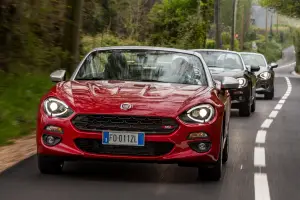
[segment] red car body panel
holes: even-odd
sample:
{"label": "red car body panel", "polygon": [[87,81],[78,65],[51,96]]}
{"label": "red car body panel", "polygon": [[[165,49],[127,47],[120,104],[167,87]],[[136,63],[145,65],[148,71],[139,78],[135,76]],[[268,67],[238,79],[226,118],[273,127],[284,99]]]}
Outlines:
{"label": "red car body panel", "polygon": [[[224,121],[226,126],[229,122],[229,115],[224,115],[231,103],[229,94],[226,90],[224,94],[220,95],[216,88],[206,87],[195,85],[191,85],[160,83],[130,82],[126,81],[69,81],[58,83],[45,95],[41,99],[37,119],[37,128],[36,132],[37,150],[38,154],[58,156],[99,159],[124,160],[138,160],[143,161],[185,163],[216,162],[219,156],[223,123]],[[71,119],[77,114],[102,114],[125,115],[150,116],[169,117],[175,119],[179,126],[173,133],[167,135],[145,134],[145,141],[170,142],[174,144],[174,148],[167,154],[160,156],[136,156],[114,155],[86,153],[79,149],[73,141],[77,138],[87,138],[102,139],[102,132],[86,132],[77,130],[73,125]],[[180,120],[178,116],[183,112],[201,103],[208,103],[214,106],[216,110],[216,114],[213,120],[208,123],[202,124],[187,124]],[[55,97],[65,102],[74,112],[69,118],[52,118],[45,114],[43,107],[43,101],[49,97]],[[209,136],[208,140],[212,142],[211,149],[205,153],[198,153],[191,149],[188,144],[190,142],[187,138],[190,133],[201,131],[206,132]],[[57,146],[49,147],[43,143],[42,136],[45,133],[59,136],[63,139]],[[44,128],[48,125],[53,125],[61,127],[65,133],[62,134],[47,132]],[[125,111],[120,109],[120,105],[126,102],[132,103],[133,109]]]}

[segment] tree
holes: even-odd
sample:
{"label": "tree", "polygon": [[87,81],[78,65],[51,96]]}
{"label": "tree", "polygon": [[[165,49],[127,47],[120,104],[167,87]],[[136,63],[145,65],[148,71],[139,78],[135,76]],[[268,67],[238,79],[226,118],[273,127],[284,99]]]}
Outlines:
{"label": "tree", "polygon": [[[283,0],[285,1],[279,0],[261,0],[261,4],[266,7],[268,7],[276,9],[276,11],[284,15],[288,15],[287,16],[300,18],[300,1],[290,0]],[[300,30],[295,29],[294,34],[294,42],[296,53],[296,58],[297,62],[295,70],[299,73],[300,71],[300,39],[299,41]]]}
{"label": "tree", "polygon": [[65,57],[62,63],[62,67],[67,69],[68,72],[72,72],[75,65],[78,62],[79,56],[80,32],[81,22],[81,16],[84,0],[67,0],[66,3],[67,7],[66,8],[66,19],[64,31],[64,38],[63,49],[68,55],[66,59]]}
{"label": "tree", "polygon": [[214,5],[212,0],[180,0],[174,1],[164,0],[160,3],[156,3],[153,7],[149,14],[149,27],[151,27],[149,31],[150,44],[155,45],[169,46],[173,47],[184,48],[197,48],[204,47],[206,42],[206,36],[208,32],[210,26],[212,22]]}

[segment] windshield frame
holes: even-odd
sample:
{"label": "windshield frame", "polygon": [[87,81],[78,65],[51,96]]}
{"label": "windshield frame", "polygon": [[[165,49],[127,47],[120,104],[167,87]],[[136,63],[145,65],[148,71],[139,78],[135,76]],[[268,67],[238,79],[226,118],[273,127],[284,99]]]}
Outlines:
{"label": "windshield frame", "polygon": [[200,53],[195,52],[191,51],[172,48],[161,47],[141,46],[111,46],[113,47],[108,47],[96,48],[87,53],[77,66],[70,78],[70,81],[78,81],[80,80],[76,80],[77,75],[85,62],[90,55],[96,52],[109,51],[115,51],[113,50],[122,51],[131,51],[129,50],[138,51],[163,51],[172,53],[176,54],[177,53],[182,54],[186,54],[190,56],[194,56],[199,59],[199,61],[201,64],[203,68],[204,73],[206,77],[205,78],[207,83],[207,87],[214,87],[214,81],[206,64]]}
{"label": "windshield frame", "polygon": [[263,59],[265,63],[265,66],[259,66],[262,67],[266,67],[267,68],[268,67],[268,63],[264,55],[259,53],[246,52],[242,52],[240,53],[243,60],[243,55],[246,55],[251,56],[252,55],[257,56],[261,56]]}
{"label": "windshield frame", "polygon": [[[240,70],[247,70],[247,68],[241,55],[239,52],[231,51],[227,50],[223,50],[209,49],[192,49],[192,51],[194,51],[200,54],[201,54],[202,58],[203,56],[202,56],[201,52],[209,52],[224,53],[230,53],[235,54],[239,57],[242,64],[243,69]],[[205,63],[206,63],[204,59],[204,57],[203,59]]]}

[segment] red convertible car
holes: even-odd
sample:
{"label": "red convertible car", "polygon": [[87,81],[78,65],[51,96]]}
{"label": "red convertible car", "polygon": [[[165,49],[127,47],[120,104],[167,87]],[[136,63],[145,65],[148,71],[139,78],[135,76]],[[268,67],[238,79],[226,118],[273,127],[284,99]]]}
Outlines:
{"label": "red convertible car", "polygon": [[204,177],[214,180],[219,180],[222,175],[222,164],[228,160],[229,140],[229,127],[231,100],[227,89],[238,88],[239,84],[235,78],[225,77],[219,81],[213,80],[208,68],[200,54],[190,51],[169,48],[155,47],[127,47],[111,47],[95,49],[88,53],[78,66],[70,78],[66,81],[66,70],[57,70],[50,75],[52,81],[56,83],[47,94],[41,98],[38,111],[36,140],[37,144],[38,167],[41,173],[54,174],[62,172],[64,162],[85,159],[91,159],[103,161],[127,161],[138,162],[171,163],[189,167],[198,167],[200,177]]}

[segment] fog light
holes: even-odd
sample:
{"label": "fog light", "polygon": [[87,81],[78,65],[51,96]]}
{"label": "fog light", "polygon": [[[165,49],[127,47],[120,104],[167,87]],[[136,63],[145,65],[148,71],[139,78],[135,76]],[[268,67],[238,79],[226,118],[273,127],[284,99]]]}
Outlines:
{"label": "fog light", "polygon": [[198,149],[201,151],[205,151],[207,148],[206,144],[204,143],[199,143],[198,145]]}
{"label": "fog light", "polygon": [[47,143],[51,145],[55,143],[55,138],[52,136],[47,136],[46,141]]}
{"label": "fog light", "polygon": [[193,132],[195,133],[190,133],[188,137],[188,140],[191,140],[199,138],[208,138],[208,134],[203,132]]}
{"label": "fog light", "polygon": [[48,125],[45,129],[50,132],[61,133],[63,133],[63,131],[61,127],[49,125],[49,127]]}
{"label": "fog light", "polygon": [[192,142],[194,143],[190,143],[189,145],[191,149],[199,153],[204,153],[209,151],[211,147],[211,142]]}
{"label": "fog light", "polygon": [[43,137],[43,141],[45,145],[50,146],[54,146],[58,144],[59,142],[60,144],[61,138],[56,136],[44,134]]}

